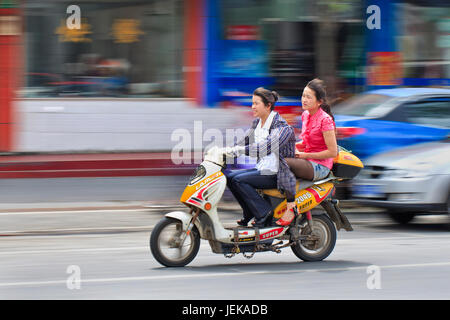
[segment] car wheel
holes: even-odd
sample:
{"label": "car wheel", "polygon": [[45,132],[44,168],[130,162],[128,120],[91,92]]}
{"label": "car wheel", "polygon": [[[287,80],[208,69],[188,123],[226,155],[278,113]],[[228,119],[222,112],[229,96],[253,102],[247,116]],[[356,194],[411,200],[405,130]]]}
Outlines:
{"label": "car wheel", "polygon": [[415,213],[408,213],[392,212],[388,212],[389,216],[396,222],[402,224],[407,224],[413,220],[416,215]]}
{"label": "car wheel", "polygon": [[447,213],[449,216],[450,218],[450,192],[447,199]]}

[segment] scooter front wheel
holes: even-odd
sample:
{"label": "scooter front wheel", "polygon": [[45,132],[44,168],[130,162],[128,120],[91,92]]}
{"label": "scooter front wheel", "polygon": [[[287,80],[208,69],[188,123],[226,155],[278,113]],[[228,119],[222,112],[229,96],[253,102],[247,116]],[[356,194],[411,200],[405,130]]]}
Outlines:
{"label": "scooter front wheel", "polygon": [[313,230],[311,231],[306,221],[300,226],[299,234],[304,235],[312,235],[312,240],[300,240],[290,247],[296,256],[304,261],[320,261],[328,257],[334,249],[337,236],[336,228],[330,218],[325,214],[320,215],[314,215],[313,220]]}
{"label": "scooter front wheel", "polygon": [[181,221],[172,218],[164,217],[154,228],[150,237],[150,249],[155,259],[161,264],[168,267],[182,267],[190,263],[196,256],[199,250],[200,244],[200,237],[198,231],[195,226],[194,226],[189,234],[181,244],[184,233]]}

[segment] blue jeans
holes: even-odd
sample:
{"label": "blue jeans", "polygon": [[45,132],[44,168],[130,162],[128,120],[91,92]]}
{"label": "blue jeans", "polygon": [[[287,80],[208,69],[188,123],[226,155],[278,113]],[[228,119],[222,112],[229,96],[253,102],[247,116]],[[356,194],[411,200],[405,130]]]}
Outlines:
{"label": "blue jeans", "polygon": [[255,219],[260,220],[270,213],[272,209],[271,204],[260,196],[256,189],[270,189],[277,188],[277,175],[261,175],[257,169],[244,169],[224,173],[227,178],[227,185],[230,190],[242,208],[243,210],[244,219],[248,221],[255,217]]}
{"label": "blue jeans", "polygon": [[326,178],[330,172],[330,169],[327,167],[323,165],[310,161],[311,165],[312,164],[314,171],[314,176],[313,181],[321,180]]}

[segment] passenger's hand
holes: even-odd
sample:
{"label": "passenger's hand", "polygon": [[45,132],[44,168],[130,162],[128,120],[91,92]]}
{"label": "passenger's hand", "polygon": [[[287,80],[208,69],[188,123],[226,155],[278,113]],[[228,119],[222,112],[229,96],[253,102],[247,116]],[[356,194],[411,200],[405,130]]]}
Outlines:
{"label": "passenger's hand", "polygon": [[304,152],[296,152],[295,157],[299,159],[307,159],[307,154]]}

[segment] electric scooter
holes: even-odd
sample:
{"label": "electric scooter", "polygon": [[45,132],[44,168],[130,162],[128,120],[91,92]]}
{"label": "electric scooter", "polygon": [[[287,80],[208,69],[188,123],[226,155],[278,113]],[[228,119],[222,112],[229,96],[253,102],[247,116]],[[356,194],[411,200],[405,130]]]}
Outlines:
{"label": "electric scooter", "polygon": [[[339,208],[339,201],[332,197],[335,183],[353,178],[363,167],[362,162],[347,150],[339,147],[339,154],[334,160],[334,165],[328,177],[319,181],[297,181],[295,218],[289,226],[278,226],[274,222],[282,216],[286,209],[286,198],[276,189],[260,190],[262,196],[272,204],[273,212],[265,219],[266,223],[264,227],[241,226],[224,227],[219,218],[218,205],[226,187],[226,177],[223,172],[226,167],[226,149],[213,147],[205,155],[204,160],[196,169],[182,195],[180,201],[189,208],[189,212],[175,211],[167,213],[152,230],[150,238],[150,249],[155,259],[161,264],[168,267],[182,267],[190,263],[198,253],[201,239],[208,240],[213,253],[223,254],[228,259],[241,252],[246,258],[252,258],[255,253],[269,251],[280,253],[283,248],[290,247],[295,255],[303,261],[321,261],[328,257],[334,249],[338,230],[352,231],[353,229],[349,221]],[[310,211],[320,204],[325,212],[314,214]]]}

